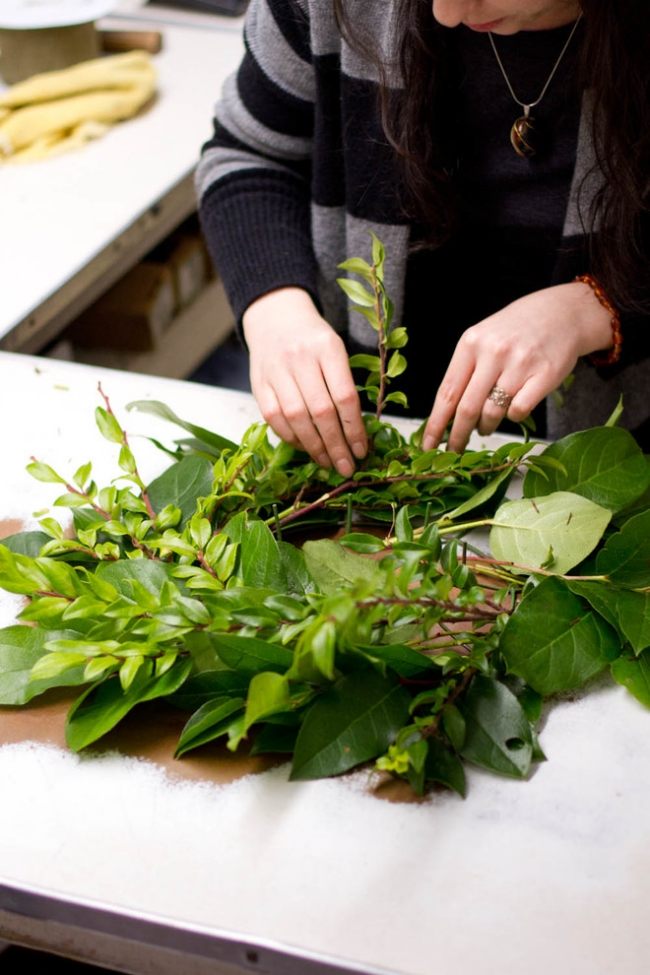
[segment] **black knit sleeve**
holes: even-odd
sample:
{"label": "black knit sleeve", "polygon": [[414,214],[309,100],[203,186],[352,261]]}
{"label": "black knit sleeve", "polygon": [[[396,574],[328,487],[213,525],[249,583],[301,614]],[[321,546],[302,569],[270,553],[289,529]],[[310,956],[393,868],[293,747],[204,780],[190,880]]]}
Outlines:
{"label": "black knit sleeve", "polygon": [[196,179],[201,224],[213,260],[223,280],[237,321],[251,302],[271,290],[290,285],[304,288],[316,299],[317,277],[310,230],[310,194],[315,85],[310,47],[309,22],[305,0],[251,0],[245,28],[245,54],[237,72],[227,80],[215,112],[213,137],[203,148]]}

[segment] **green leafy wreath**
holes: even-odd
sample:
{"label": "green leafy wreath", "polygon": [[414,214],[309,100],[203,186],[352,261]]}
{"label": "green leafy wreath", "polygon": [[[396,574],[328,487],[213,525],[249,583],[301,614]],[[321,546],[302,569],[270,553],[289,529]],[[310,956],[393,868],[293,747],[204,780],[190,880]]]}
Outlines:
{"label": "green leafy wreath", "polygon": [[[36,458],[27,468],[35,478],[63,486],[54,506],[72,509],[72,535],[52,516],[40,519],[41,531],[19,533],[0,544],[0,587],[29,599],[16,624],[0,631],[0,705],[23,705],[53,687],[85,687],[67,714],[66,741],[75,752],[95,743],[139,703],[162,698],[190,713],[177,745],[176,757],[221,738],[234,751],[245,741],[253,753],[291,756],[292,780],[338,775],[367,762],[410,783],[417,795],[436,784],[466,795],[465,762],[520,779],[543,757],[536,733],[544,698],[582,687],[606,669],[650,708],[650,463],[628,432],[612,424],[571,435],[547,447],[521,442],[461,454],[420,448],[421,428],[407,438],[381,417],[386,404],[406,401],[389,383],[405,370],[406,330],[393,326],[393,308],[383,286],[384,248],[373,236],[371,265],[356,257],[344,263],[341,287],[378,334],[378,355],[354,356],[350,363],[368,374],[361,387],[377,409],[365,419],[371,450],[351,479],[318,467],[304,452],[270,440],[264,424],[251,425],[238,444],[179,418],[164,404],[144,400],[130,406],[168,419],[189,434],[165,449],[174,461],[164,473],[145,486],[125,431],[105,395],[95,417],[101,434],[119,448],[117,483],[99,489],[86,463],[69,480]],[[514,475],[524,475],[521,500],[503,500]],[[489,533],[489,553],[464,535],[478,528]]]}

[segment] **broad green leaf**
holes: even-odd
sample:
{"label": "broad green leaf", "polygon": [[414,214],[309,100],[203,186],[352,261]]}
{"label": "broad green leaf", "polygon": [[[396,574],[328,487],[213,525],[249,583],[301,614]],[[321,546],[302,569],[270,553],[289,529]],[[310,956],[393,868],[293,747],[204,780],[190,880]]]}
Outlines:
{"label": "broad green leaf", "polygon": [[637,654],[650,647],[650,592],[640,592],[619,588],[598,582],[569,582],[570,590],[584,598],[613,626],[619,630],[623,640],[629,642]]}
{"label": "broad green leaf", "polygon": [[96,741],[113,728],[139,703],[174,694],[189,675],[191,668],[191,661],[185,660],[176,664],[162,676],[141,680],[137,677],[127,692],[123,691],[119,679],[113,676],[90,688],[74,703],[68,714],[66,724],[66,742],[73,751],[79,751]]}
{"label": "broad green leaf", "polygon": [[122,559],[114,562],[102,562],[98,567],[95,574],[99,579],[110,584],[122,595],[131,600],[138,602],[138,586],[142,587],[153,596],[159,596],[163,587],[171,578],[171,566],[163,562],[147,559],[126,560]]}
{"label": "broad green leaf", "polygon": [[160,512],[171,503],[182,511],[182,526],[195,513],[197,498],[207,496],[211,493],[213,480],[212,465],[205,457],[190,455],[177,462],[147,486],[147,492],[154,510]]}
{"label": "broad green leaf", "polygon": [[466,781],[463,766],[458,757],[436,739],[432,738],[428,742],[428,749],[425,764],[425,780],[441,784],[451,789],[464,798],[466,794]]}
{"label": "broad green leaf", "polygon": [[383,662],[400,676],[407,679],[420,675],[427,670],[434,670],[439,671],[439,667],[426,655],[404,644],[395,644],[387,645],[378,644],[374,645],[365,645],[359,648],[365,654]]}
{"label": "broad green leaf", "polygon": [[562,464],[566,472],[556,469],[545,468],[546,478],[531,470],[526,475],[523,488],[524,497],[536,497],[559,491],[566,491],[581,495],[603,507],[616,511],[631,503],[650,486],[650,469],[642,452],[631,434],[625,429],[616,427],[606,428],[601,427],[574,433],[550,445],[540,456],[554,459]]}
{"label": "broad green leaf", "polygon": [[494,515],[490,537],[490,548],[497,559],[534,569],[546,566],[554,573],[563,574],[584,560],[593,550],[600,540],[611,518],[611,512],[582,496],[562,491],[547,496],[505,502]]}
{"label": "broad green leaf", "polygon": [[50,541],[50,536],[42,532],[34,531],[18,533],[1,539],[1,544],[14,553],[25,555],[34,558],[39,556],[42,547]]}
{"label": "broad green leaf", "polygon": [[240,697],[219,696],[204,703],[190,718],[182,730],[174,757],[179,758],[189,751],[216,739],[226,733],[231,719],[242,712],[244,707],[244,700]]}
{"label": "broad green leaf", "polygon": [[362,556],[345,550],[339,543],[326,539],[316,541],[307,541],[303,547],[307,567],[320,592],[327,594],[334,594],[359,582],[368,582],[379,589],[383,575],[377,563]]}
{"label": "broad green leaf", "polygon": [[201,426],[196,425],[180,418],[164,403],[152,400],[141,400],[132,402],[127,405],[128,410],[134,409],[138,411],[159,417],[181,427],[194,436],[199,441],[213,450],[218,455],[225,449],[236,450],[238,445],[222,436]]}
{"label": "broad green leaf", "polygon": [[286,709],[290,702],[289,685],[286,678],[274,672],[262,672],[254,675],[250,683],[246,704],[245,719],[245,726],[247,730],[258,721],[280,711]]}
{"label": "broad green leaf", "polygon": [[623,686],[646,707],[650,709],[650,650],[647,650],[635,659],[622,657],[614,661],[611,667],[612,675],[617,682]]}
{"label": "broad green leaf", "polygon": [[307,712],[297,739],[291,774],[293,780],[313,779],[336,775],[383,754],[394,740],[399,730],[408,719],[410,695],[394,680],[371,671],[347,674],[321,695]]}
{"label": "broad green leaf", "polygon": [[291,665],[293,661],[293,653],[283,646],[266,642],[257,638],[215,633],[212,638],[220,658],[226,665],[234,670],[247,673],[256,673],[268,670],[283,674]]}
{"label": "broad green leaf", "polygon": [[650,587],[650,509],[629,519],[616,534],[610,537],[598,555],[596,561],[597,572],[605,575],[615,584],[632,588]]}
{"label": "broad green leaf", "polygon": [[502,683],[477,674],[473,679],[468,691],[458,703],[466,723],[465,741],[461,754],[466,760],[499,774],[516,778],[524,778],[528,774],[532,760],[533,742],[531,727],[516,696]]}
{"label": "broad green leaf", "polygon": [[251,519],[240,542],[240,560],[238,574],[246,586],[270,589],[282,592],[286,591],[287,580],[283,562],[276,539],[266,524],[259,520]]}
{"label": "broad green leaf", "polygon": [[46,631],[29,626],[15,625],[0,630],[0,705],[22,705],[52,687],[75,686],[84,683],[84,666],[80,666],[47,679],[31,680],[31,670],[43,656],[50,656],[44,645],[51,639],[77,636],[71,632],[63,631]]}
{"label": "broad green leaf", "polygon": [[563,581],[551,577],[545,580],[525,596],[507,623],[501,638],[500,647],[509,671],[523,678],[526,683],[544,696],[581,687],[620,653],[620,641],[614,629],[587,603],[571,592]]}

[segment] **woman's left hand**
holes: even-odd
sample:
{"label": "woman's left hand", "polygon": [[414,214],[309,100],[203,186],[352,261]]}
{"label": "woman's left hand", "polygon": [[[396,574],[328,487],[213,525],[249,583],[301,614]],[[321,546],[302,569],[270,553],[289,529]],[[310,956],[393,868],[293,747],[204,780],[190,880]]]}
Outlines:
{"label": "woman's left hand", "polygon": [[522,421],[541,400],[558,387],[574,368],[578,358],[612,345],[611,317],[586,283],[573,282],[538,291],[517,300],[483,321],[471,327],[461,336],[439,389],[423,436],[422,445],[425,450],[438,446],[452,417],[454,422],[447,443],[448,450],[463,451],[474,428],[482,435],[492,434],[506,414],[513,421]]}

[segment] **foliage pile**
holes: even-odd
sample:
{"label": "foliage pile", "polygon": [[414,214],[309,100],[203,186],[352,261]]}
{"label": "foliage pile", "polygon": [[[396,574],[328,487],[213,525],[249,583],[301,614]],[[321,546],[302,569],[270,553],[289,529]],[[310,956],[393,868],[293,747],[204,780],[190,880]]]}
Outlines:
{"label": "foliage pile", "polygon": [[[16,534],[0,545],[0,587],[28,598],[17,625],[0,630],[0,704],[21,706],[52,687],[84,687],[67,715],[68,746],[79,751],[101,738],[135,706],[160,697],[189,712],[175,755],[221,739],[233,750],[246,741],[253,752],[291,755],[293,780],[337,775],[374,759],[378,768],[404,779],[420,794],[435,783],[465,794],[465,762],[520,779],[543,757],[536,735],[543,697],[580,688],[605,669],[650,708],[650,464],[629,433],[613,425],[576,433],[544,449],[520,442],[464,454],[420,450],[420,430],[407,438],[381,417],[384,404],[404,399],[387,386],[404,368],[405,331],[392,326],[392,308],[383,288],[383,247],[374,240],[372,266],[356,258],[342,266],[362,280],[344,279],[341,285],[378,332],[379,354],[352,361],[369,372],[364,389],[377,405],[377,415],[365,417],[372,450],[351,479],[321,468],[287,444],[270,442],[263,424],[252,425],[238,444],[180,419],[160,402],[131,404],[177,423],[190,435],[175,442],[171,467],[149,484],[143,484],[127,435],[106,398],[95,414],[102,435],[117,446],[120,474],[112,486],[98,488],[86,463],[69,480],[38,459],[28,466],[33,477],[62,486],[54,505],[73,510],[72,534],[51,516],[40,519],[41,531]],[[503,501],[507,484],[516,473],[523,474],[523,499]],[[489,529],[489,554],[462,537],[475,528]]]}

